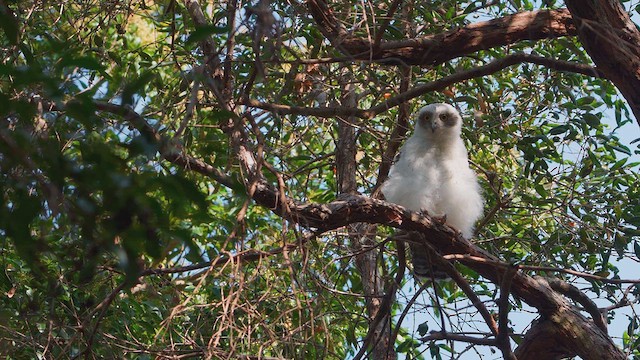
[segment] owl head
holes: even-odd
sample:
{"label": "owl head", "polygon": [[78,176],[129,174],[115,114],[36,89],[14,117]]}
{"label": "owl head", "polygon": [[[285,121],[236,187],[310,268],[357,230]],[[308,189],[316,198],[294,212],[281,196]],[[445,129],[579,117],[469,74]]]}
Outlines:
{"label": "owl head", "polygon": [[461,131],[462,118],[456,109],[450,105],[442,103],[435,103],[424,106],[418,111],[416,119],[416,132],[421,132],[425,137],[434,139],[451,137],[452,136],[459,136]]}

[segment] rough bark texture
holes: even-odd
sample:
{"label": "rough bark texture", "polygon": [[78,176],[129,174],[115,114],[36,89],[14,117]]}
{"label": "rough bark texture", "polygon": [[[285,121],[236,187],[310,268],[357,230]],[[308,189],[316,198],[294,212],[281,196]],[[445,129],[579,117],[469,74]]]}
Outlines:
{"label": "rough bark texture", "polygon": [[618,359],[622,360],[627,358],[610,340],[606,334],[598,330],[593,322],[585,318],[573,308],[565,307],[552,317],[538,320],[527,333],[523,341],[515,353],[518,360],[532,360],[547,359],[551,360],[569,358],[577,355],[584,360]]}
{"label": "rough bark texture", "polygon": [[598,67],[605,75],[618,88],[629,104],[639,124],[640,124],[640,32],[618,0],[566,0],[565,3],[570,11],[577,29],[577,34],[587,52]]}
{"label": "rough bark texture", "polygon": [[458,57],[472,53],[476,51],[509,44],[524,40],[535,40],[560,37],[575,34],[575,30],[568,10],[564,9],[524,12],[488,21],[475,23],[464,27],[443,33],[399,41],[382,41],[377,47],[371,40],[352,36],[335,17],[326,2],[322,0],[308,0],[307,4],[311,14],[325,36],[331,41],[333,45],[346,55],[362,60],[387,61],[393,63],[402,63],[412,65],[437,65]]}
{"label": "rough bark texture", "polygon": [[[382,308],[384,289],[382,278],[378,270],[377,258],[379,252],[375,245],[375,239],[371,237],[375,232],[370,224],[350,224],[348,228],[351,247],[356,254],[355,263],[361,278],[365,303],[370,323],[369,338],[364,340],[371,344],[371,358],[375,360],[392,360],[397,358],[394,350],[394,346],[390,346],[390,331],[388,310]],[[336,171],[339,195],[347,194],[356,195],[357,191],[356,173],[357,169],[356,159],[357,149],[355,125],[357,118],[353,117],[337,117],[338,140],[336,146]],[[345,71],[343,78],[342,94],[341,101],[344,106],[356,107],[357,99],[357,94],[352,82],[350,74]],[[380,321],[373,320],[380,317]],[[366,251],[367,247],[372,249]]]}

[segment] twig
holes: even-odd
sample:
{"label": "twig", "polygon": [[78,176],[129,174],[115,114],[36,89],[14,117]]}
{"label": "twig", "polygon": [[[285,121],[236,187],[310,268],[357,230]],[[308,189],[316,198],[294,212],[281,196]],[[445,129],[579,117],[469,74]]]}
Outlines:
{"label": "twig", "polygon": [[192,73],[194,78],[190,96],[187,105],[184,117],[174,135],[172,139],[177,139],[181,137],[185,130],[189,122],[193,117],[195,107],[198,102],[198,94],[200,90],[201,78],[203,71],[202,65],[194,68]]}
{"label": "twig", "polygon": [[420,341],[425,342],[437,340],[448,340],[465,342],[474,344],[478,345],[482,345],[495,346],[496,342],[494,339],[473,337],[461,334],[445,332],[432,331],[430,334],[419,339]]}
{"label": "twig", "polygon": [[394,14],[397,10],[402,0],[394,0],[389,9],[383,23],[378,30],[374,39],[373,46],[373,50],[377,49],[380,45],[381,40],[386,30],[389,25]]}
{"label": "twig", "polygon": [[[541,266],[525,265],[519,264],[518,267],[521,270],[555,272],[564,273],[573,275],[591,280],[600,281],[604,283],[621,284],[625,283],[640,284],[640,279],[611,279],[591,274],[568,269]],[[511,266],[511,264],[481,257],[464,254],[449,254],[442,257],[446,260],[459,260],[487,264],[487,265],[496,266],[504,268]]]}
{"label": "twig", "polygon": [[[83,355],[90,353],[91,351],[93,340],[97,331],[101,321],[104,317],[106,311],[117,295],[123,290],[127,283],[124,281],[114,289],[112,291],[101,303],[96,306],[86,318],[83,325],[88,325],[88,322],[92,320],[93,316],[99,311],[96,321],[87,340],[87,347],[71,358],[76,359]],[[73,340],[68,343],[73,344]]]}
{"label": "twig", "polygon": [[544,66],[559,71],[572,72],[600,78],[605,76],[597,69],[588,65],[521,53],[506,56],[483,65],[459,72],[415,87],[366,110],[350,107],[303,107],[269,103],[251,99],[241,99],[241,103],[246,106],[264,109],[279,114],[292,114],[323,117],[346,116],[354,116],[364,119],[370,119],[401,104],[430,92],[442,90],[455,83],[492,74],[511,66],[523,63],[530,63]]}
{"label": "twig", "polygon": [[396,326],[392,335],[390,341],[395,341],[399,333],[401,325],[404,319],[408,314],[408,312],[412,307],[417,300],[420,294],[425,291],[428,286],[432,285],[428,282],[424,282],[409,301],[405,307],[405,308],[398,318]]}
{"label": "twig", "polygon": [[452,263],[445,261],[444,257],[437,252],[433,246],[425,241],[424,241],[419,244],[425,246],[427,250],[431,255],[431,259],[438,268],[442,268],[452,280],[454,280],[476,308],[487,324],[492,333],[496,336],[499,334],[498,326],[486,307],[466,280],[458,271]]}
{"label": "twig", "polygon": [[498,300],[498,306],[499,310],[498,317],[498,321],[499,331],[496,340],[497,346],[502,352],[504,359],[511,360],[518,360],[511,349],[508,324],[508,316],[510,308],[509,299],[511,283],[515,274],[516,274],[518,269],[517,266],[512,266],[505,271],[500,286],[500,296]]}
{"label": "twig", "polygon": [[[615,304],[612,305],[604,308],[599,309],[603,314],[604,317],[606,317],[606,313],[609,311],[617,309],[623,307],[631,305],[631,301],[628,298],[629,292],[635,288],[635,286],[633,285],[629,285],[625,291],[624,291],[622,299]],[[636,300],[637,302],[637,297]]]}

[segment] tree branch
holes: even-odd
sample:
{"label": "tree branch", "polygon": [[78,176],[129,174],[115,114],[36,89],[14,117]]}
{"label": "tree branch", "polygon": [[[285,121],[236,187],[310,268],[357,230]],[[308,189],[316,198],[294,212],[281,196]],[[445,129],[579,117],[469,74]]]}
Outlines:
{"label": "tree branch", "polygon": [[495,60],[484,65],[465,70],[415,87],[390,98],[384,102],[365,110],[352,107],[321,107],[311,108],[267,103],[250,99],[243,100],[242,104],[251,107],[259,108],[280,114],[292,114],[322,117],[347,116],[354,116],[364,119],[370,119],[399,105],[430,92],[443,90],[453,84],[467,80],[493,74],[511,66],[523,63],[530,63],[547,67],[553,70],[571,72],[596,77],[601,77],[605,75],[597,69],[588,65],[521,53],[517,53]]}
{"label": "tree branch", "polygon": [[498,326],[484,304],[476,294],[464,277],[460,274],[453,264],[445,260],[438,252],[427,240],[424,236],[413,237],[420,240],[419,246],[424,246],[429,255],[433,266],[440,270],[444,271],[456,283],[469,299],[474,307],[477,309],[489,328],[494,337],[499,335],[499,330]]}
{"label": "tree branch", "polygon": [[481,50],[507,45],[524,40],[536,40],[575,35],[575,29],[569,11],[565,9],[523,12],[487,21],[475,23],[443,33],[399,41],[383,41],[373,40],[353,36],[343,27],[324,0],[307,0],[307,8],[325,37],[344,54],[358,60],[370,60],[413,65],[434,66],[455,58]]}
{"label": "tree branch", "polygon": [[421,338],[418,340],[425,342],[437,340],[448,340],[465,342],[478,345],[482,345],[495,346],[496,344],[495,339],[473,337],[461,334],[445,332],[432,331],[429,335]]}
{"label": "tree branch", "polygon": [[547,281],[551,287],[553,289],[572,299],[583,306],[584,308],[592,317],[593,322],[606,334],[607,332],[607,325],[603,314],[595,303],[587,296],[576,287],[560,279],[554,278],[546,278]]}
{"label": "tree branch", "polygon": [[379,114],[402,103],[430,92],[442,90],[455,83],[492,74],[514,65],[524,63],[531,63],[545,66],[554,70],[574,72],[590,76],[601,77],[602,75],[599,71],[591,66],[522,53],[516,53],[490,62],[485,65],[458,72],[453,74],[425,84],[417,86],[405,92],[367,110],[365,114]]}
{"label": "tree branch", "polygon": [[[551,272],[556,272],[568,274],[591,280],[598,281],[605,283],[618,284],[628,283],[633,284],[640,284],[640,279],[611,279],[591,274],[568,269],[557,268],[553,267],[539,266],[521,264],[517,265],[520,270],[538,271]],[[509,267],[513,265],[499,261],[498,262],[481,257],[477,257],[466,254],[449,254],[443,256],[444,259],[449,260],[458,260],[463,259],[467,261],[474,261],[480,263],[489,264],[493,266],[504,267]]]}
{"label": "tree branch", "polygon": [[517,267],[511,266],[505,273],[500,285],[500,296],[498,300],[499,313],[498,318],[499,331],[496,340],[497,346],[502,352],[504,359],[511,360],[518,360],[511,349],[508,324],[508,314],[510,309],[509,300],[510,289],[513,276],[517,272]]}
{"label": "tree branch", "polygon": [[566,0],[565,2],[572,15],[577,30],[577,34],[585,49],[597,66],[620,91],[627,101],[639,125],[640,123],[640,32],[618,0]]}
{"label": "tree branch", "polygon": [[373,48],[379,48],[379,46],[383,36],[387,29],[393,17],[399,6],[402,2],[402,0],[394,0],[389,8],[382,24],[378,29],[375,34],[375,40],[374,38]]}

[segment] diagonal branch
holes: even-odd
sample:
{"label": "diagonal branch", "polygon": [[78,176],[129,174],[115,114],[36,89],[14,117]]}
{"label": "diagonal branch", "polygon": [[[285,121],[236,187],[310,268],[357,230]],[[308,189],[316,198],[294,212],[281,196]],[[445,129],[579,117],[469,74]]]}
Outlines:
{"label": "diagonal branch", "polygon": [[366,113],[379,114],[404,102],[423,95],[429,92],[438,91],[442,90],[455,83],[492,74],[511,66],[523,63],[530,63],[544,66],[554,70],[573,72],[596,77],[602,77],[602,73],[591,66],[533,55],[521,53],[516,53],[490,62],[484,65],[461,71],[434,81],[421,85],[415,87],[397,96],[391,98],[385,102],[368,109]]}
{"label": "diagonal branch", "polygon": [[338,49],[344,54],[358,60],[370,60],[413,65],[433,66],[477,51],[511,44],[524,40],[536,40],[575,35],[576,31],[568,9],[544,10],[523,12],[487,21],[475,23],[443,33],[399,41],[387,41],[371,40],[354,36],[345,29],[324,0],[307,0],[307,7],[323,35]]}
{"label": "diagonal branch", "polygon": [[584,308],[592,317],[593,322],[605,333],[607,333],[607,326],[605,318],[603,314],[595,303],[587,296],[577,288],[561,279],[553,278],[547,278],[549,285],[555,290],[572,299],[583,306]]}
{"label": "diagonal branch", "polygon": [[605,77],[599,69],[587,65],[522,53],[516,53],[490,62],[484,65],[457,72],[451,75],[417,86],[387,100],[366,110],[350,107],[318,107],[312,108],[268,103],[250,99],[246,99],[241,103],[247,106],[266,110],[280,114],[291,114],[323,117],[346,116],[354,116],[364,119],[370,119],[395,107],[405,102],[431,92],[440,91],[453,84],[471,79],[493,74],[511,66],[523,63],[529,63],[544,66],[553,70],[576,73],[596,77]]}
{"label": "diagonal branch", "polygon": [[420,241],[420,246],[424,246],[424,248],[430,256],[430,260],[434,266],[443,271],[456,283],[469,299],[485,321],[491,332],[494,336],[498,336],[500,334],[498,326],[490,313],[468,282],[460,273],[453,264],[445,260],[432,245],[428,243],[426,238],[421,236],[416,238]]}

